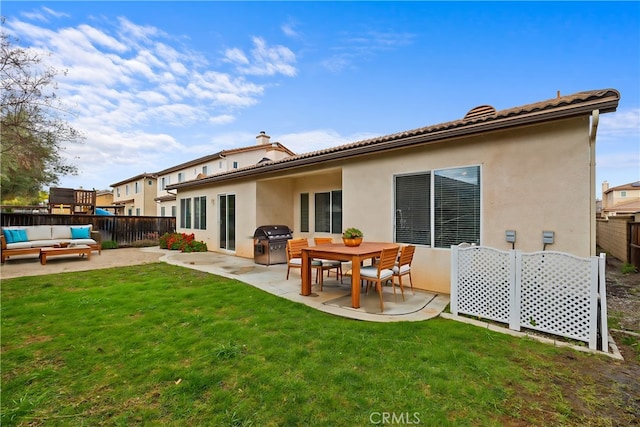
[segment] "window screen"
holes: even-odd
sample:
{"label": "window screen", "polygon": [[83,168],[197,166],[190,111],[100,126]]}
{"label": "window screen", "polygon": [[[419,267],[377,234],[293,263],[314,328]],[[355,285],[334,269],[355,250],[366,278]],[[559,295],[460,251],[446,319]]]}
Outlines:
{"label": "window screen", "polygon": [[435,171],[434,193],[435,209],[435,246],[448,248],[452,245],[456,245],[463,242],[480,244],[480,181],[479,166],[459,168]]}
{"label": "window screen", "polygon": [[422,173],[422,174],[398,176],[395,177],[395,226],[396,242],[403,243],[409,243],[427,245],[431,245],[430,228],[430,173]]}

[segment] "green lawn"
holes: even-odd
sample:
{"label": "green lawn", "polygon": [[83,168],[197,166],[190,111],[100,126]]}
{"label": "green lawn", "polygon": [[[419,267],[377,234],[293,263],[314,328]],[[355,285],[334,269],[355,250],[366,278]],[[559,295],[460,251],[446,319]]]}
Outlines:
{"label": "green lawn", "polygon": [[[141,425],[294,426],[301,425],[360,426],[376,424],[414,424],[439,426],[542,425],[616,425],[600,411],[613,403],[602,398],[570,368],[571,364],[607,365],[610,359],[557,348],[526,339],[519,339],[441,318],[423,322],[369,323],[336,317],[272,295],[243,283],[192,270],[161,263],[132,267],[2,280],[1,296],[2,425]],[[585,386],[582,400],[575,404],[562,385],[572,388],[575,395]]]}

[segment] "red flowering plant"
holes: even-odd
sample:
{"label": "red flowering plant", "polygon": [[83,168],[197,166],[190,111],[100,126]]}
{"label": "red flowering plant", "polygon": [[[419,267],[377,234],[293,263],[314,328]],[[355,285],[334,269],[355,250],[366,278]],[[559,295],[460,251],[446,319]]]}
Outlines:
{"label": "red flowering plant", "polygon": [[166,233],[159,238],[160,248],[172,250],[179,250],[183,252],[207,252],[207,246],[205,242],[195,240],[195,234],[177,233]]}

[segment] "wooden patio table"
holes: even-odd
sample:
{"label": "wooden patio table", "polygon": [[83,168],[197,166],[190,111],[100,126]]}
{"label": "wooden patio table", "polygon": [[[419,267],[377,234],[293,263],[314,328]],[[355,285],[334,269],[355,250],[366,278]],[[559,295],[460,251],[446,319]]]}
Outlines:
{"label": "wooden patio table", "polygon": [[312,274],[310,260],[314,258],[318,259],[335,260],[346,262],[351,261],[352,265],[352,273],[351,277],[352,285],[352,308],[360,308],[360,268],[362,261],[378,257],[383,249],[391,247],[398,247],[399,245],[394,243],[376,242],[371,242],[363,241],[360,246],[354,247],[350,247],[340,243],[336,243],[322,244],[311,247],[302,248],[302,259],[301,274],[302,278],[301,295],[306,296],[311,295]]}

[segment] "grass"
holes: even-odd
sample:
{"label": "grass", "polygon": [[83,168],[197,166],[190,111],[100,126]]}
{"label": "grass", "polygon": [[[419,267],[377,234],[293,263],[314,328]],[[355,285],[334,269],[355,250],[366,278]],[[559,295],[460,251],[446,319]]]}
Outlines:
{"label": "grass", "polygon": [[[577,425],[591,420],[575,410],[558,384],[578,381],[562,362],[597,363],[599,358],[442,319],[420,322],[370,323],[335,317],[266,293],[243,283],[192,270],[159,263],[141,266],[3,280],[1,292],[2,425],[149,425],[288,426],[300,425],[353,426],[383,424],[383,420],[426,425],[484,426],[544,424]],[[589,389],[588,401],[599,399]]]}

